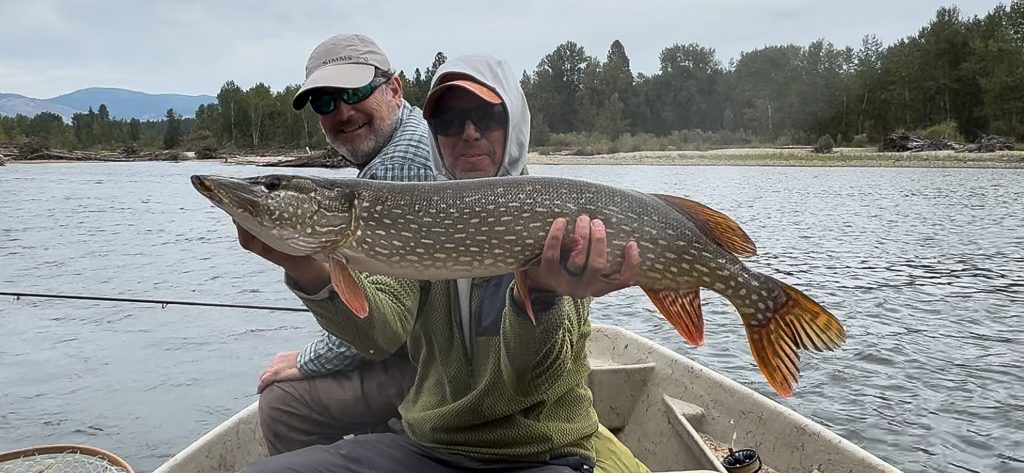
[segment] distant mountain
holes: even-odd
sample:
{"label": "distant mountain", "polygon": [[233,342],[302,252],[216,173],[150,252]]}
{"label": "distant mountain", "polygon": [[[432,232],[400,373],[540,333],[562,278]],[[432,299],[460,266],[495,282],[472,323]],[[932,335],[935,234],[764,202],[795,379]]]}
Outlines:
{"label": "distant mountain", "polygon": [[25,97],[17,94],[0,94],[0,115],[14,116],[20,114],[31,117],[43,112],[51,112],[56,113],[62,116],[66,122],[70,122],[72,115],[78,111],[69,107],[43,100]]}
{"label": "distant mountain", "polygon": [[95,112],[101,103],[106,105],[111,117],[121,119],[160,120],[165,117],[167,109],[172,108],[179,114],[185,117],[192,117],[200,104],[216,103],[216,97],[208,95],[152,94],[118,88],[87,88],[49,99],[36,99],[8,93],[0,93],[0,114],[12,116],[19,113],[31,116],[44,111],[57,113],[64,117],[66,121],[70,121],[72,115],[77,112],[86,112],[91,107]]}

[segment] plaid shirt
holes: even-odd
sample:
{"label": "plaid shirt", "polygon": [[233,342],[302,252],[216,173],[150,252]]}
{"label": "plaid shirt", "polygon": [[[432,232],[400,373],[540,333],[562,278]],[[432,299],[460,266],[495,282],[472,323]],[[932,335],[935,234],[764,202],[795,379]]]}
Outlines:
{"label": "plaid shirt", "polygon": [[[400,181],[433,181],[435,175],[432,167],[428,128],[419,108],[403,102],[395,134],[391,140],[371,162],[367,167],[360,171],[357,177],[377,180]],[[298,369],[305,377],[314,377],[341,371],[354,370],[366,358],[349,345],[326,332],[305,346],[298,356]],[[307,295],[296,290],[292,285],[287,285],[301,298],[322,298],[331,287],[326,288],[318,295]]]}

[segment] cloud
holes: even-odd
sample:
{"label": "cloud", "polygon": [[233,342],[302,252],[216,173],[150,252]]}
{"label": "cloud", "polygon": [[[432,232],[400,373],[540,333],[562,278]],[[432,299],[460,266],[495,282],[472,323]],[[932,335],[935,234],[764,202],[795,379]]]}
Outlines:
{"label": "cloud", "polygon": [[[540,59],[562,42],[572,40],[583,46],[590,55],[603,59],[612,40],[622,40],[635,72],[657,72],[659,51],[673,44],[695,42],[715,49],[723,63],[745,51],[773,44],[807,44],[821,37],[841,46],[859,46],[862,36],[875,33],[886,44],[915,33],[928,22],[943,3],[923,0],[879,1],[799,0],[694,2],[667,0],[480,1],[470,4],[448,0],[429,2],[408,0],[380,2],[366,0],[338,1],[295,0],[280,2],[262,0],[152,1],[101,0],[87,3],[70,0],[34,0],[30,2],[3,2],[0,8],[5,27],[0,30],[0,90],[44,99],[90,86],[120,87],[155,93],[215,94],[226,80],[233,80],[245,89],[260,81],[276,90],[302,81],[306,57],[320,40],[339,32],[361,32],[377,39],[399,69],[427,68],[439,49],[450,55],[483,51],[506,59],[518,70],[533,71]],[[986,14],[995,4],[973,0],[958,4],[965,16]]]}

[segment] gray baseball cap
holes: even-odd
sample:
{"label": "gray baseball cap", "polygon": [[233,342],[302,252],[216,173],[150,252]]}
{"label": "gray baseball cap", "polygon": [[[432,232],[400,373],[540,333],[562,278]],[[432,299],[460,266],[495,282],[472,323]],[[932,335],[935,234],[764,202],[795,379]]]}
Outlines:
{"label": "gray baseball cap", "polygon": [[338,34],[323,41],[310,54],[306,67],[306,79],[294,97],[292,103],[294,109],[301,110],[308,102],[309,90],[320,87],[355,88],[368,84],[373,79],[376,69],[391,71],[390,61],[375,42],[367,36],[356,34]]}

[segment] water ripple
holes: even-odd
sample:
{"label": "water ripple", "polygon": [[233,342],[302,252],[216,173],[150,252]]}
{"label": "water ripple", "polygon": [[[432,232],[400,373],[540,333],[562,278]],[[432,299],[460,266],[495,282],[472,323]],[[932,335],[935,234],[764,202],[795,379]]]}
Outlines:
{"label": "water ripple", "polygon": [[[1021,471],[1024,378],[1020,369],[1020,349],[1024,341],[1024,171],[1000,170],[537,166],[533,174],[577,177],[640,190],[688,196],[734,216],[759,246],[750,266],[796,285],[834,312],[849,330],[848,342],[839,352],[805,355],[796,397],[778,400],[754,366],[736,312],[728,302],[707,290],[703,294],[707,344],[697,349],[685,344],[637,287],[595,300],[593,321],[621,325],[683,354],[811,418],[906,471]],[[0,338],[1,378],[0,451],[44,443],[88,442],[125,456],[141,471],[146,472],[254,400],[258,375],[276,352],[300,349],[320,332],[309,314],[187,307],[21,299],[0,301],[4,330]],[[20,165],[4,167],[5,187],[17,198],[0,200],[0,215],[19,225],[0,225],[0,286],[13,290],[296,306],[296,300],[281,282],[280,270],[240,249],[227,218],[193,190],[187,176],[198,172],[240,176],[264,173],[265,168],[221,166],[211,163],[107,163],[82,165]],[[288,172],[349,177],[351,171],[296,169]]]}

